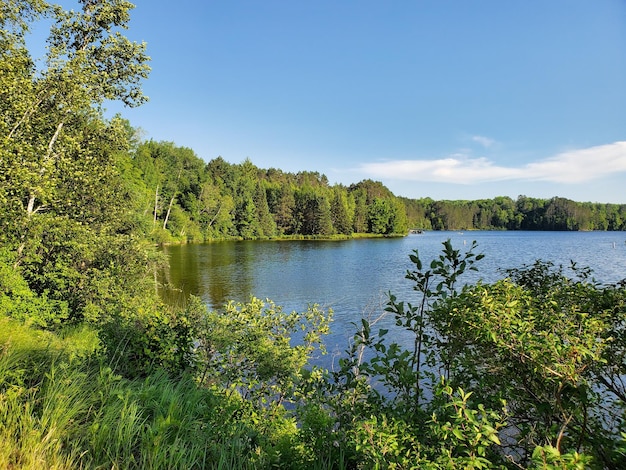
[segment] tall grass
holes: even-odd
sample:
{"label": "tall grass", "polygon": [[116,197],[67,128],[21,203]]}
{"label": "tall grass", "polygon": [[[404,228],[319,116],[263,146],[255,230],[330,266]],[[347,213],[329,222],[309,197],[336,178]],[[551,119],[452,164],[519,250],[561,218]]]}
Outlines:
{"label": "tall grass", "polygon": [[163,372],[156,372],[143,379],[127,379],[117,375],[93,353],[97,348],[97,338],[88,331],[76,330],[59,335],[33,330],[17,322],[0,317],[0,468],[15,469],[216,469],[243,469],[266,468],[279,463],[282,468],[290,467],[289,460],[278,459],[285,446],[284,429],[294,429],[290,422],[258,415],[240,396],[199,388],[192,377],[185,376],[174,379]]}
{"label": "tall grass", "polygon": [[77,374],[71,381],[65,382],[61,376],[65,376],[64,372],[58,372],[57,359],[64,353],[63,342],[50,333],[32,330],[6,318],[0,318],[0,468],[38,469],[43,468],[57,469],[76,468],[81,453],[69,440],[76,430],[75,422],[81,413],[85,411],[84,396],[82,392],[82,376]]}

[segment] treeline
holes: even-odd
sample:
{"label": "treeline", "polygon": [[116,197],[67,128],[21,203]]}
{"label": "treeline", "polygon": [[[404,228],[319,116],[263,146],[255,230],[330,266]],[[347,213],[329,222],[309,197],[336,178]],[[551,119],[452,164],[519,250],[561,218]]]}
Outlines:
{"label": "treeline", "polygon": [[430,198],[412,199],[396,196],[380,182],[366,180],[350,185],[330,185],[326,176],[317,172],[288,173],[276,168],[260,169],[248,159],[239,164],[232,164],[219,157],[206,163],[190,149],[167,142],[148,141],[138,144],[133,154],[132,167],[126,173],[126,177],[134,180],[141,202],[139,217],[146,233],[158,242],[179,241],[199,242],[227,238],[268,238],[284,236],[349,236],[355,233],[385,235],[406,233],[408,229],[439,230],[626,230],[626,205],[575,202],[564,198],[542,199],[520,196],[515,200],[508,197],[470,201],[436,201]]}
{"label": "treeline", "polygon": [[406,207],[408,220],[411,227],[433,230],[526,230],[590,231],[594,230],[607,231],[626,230],[626,205],[583,202],[576,202],[565,198],[555,197],[548,199],[533,198],[522,195],[515,200],[508,197],[497,197],[493,199],[446,201],[435,201],[429,198],[414,200],[401,198]]}
{"label": "treeline", "polygon": [[280,236],[329,236],[363,233],[383,235],[406,234],[408,227],[404,202],[379,182],[367,180],[348,186],[330,185],[326,176],[315,172],[286,173],[278,169],[259,169],[248,158],[242,164],[232,164],[219,157],[205,164],[192,150],[167,142],[148,141],[138,145],[132,160],[138,179],[134,185],[141,194],[141,220],[147,231],[158,241],[203,241],[228,238],[268,238]]}

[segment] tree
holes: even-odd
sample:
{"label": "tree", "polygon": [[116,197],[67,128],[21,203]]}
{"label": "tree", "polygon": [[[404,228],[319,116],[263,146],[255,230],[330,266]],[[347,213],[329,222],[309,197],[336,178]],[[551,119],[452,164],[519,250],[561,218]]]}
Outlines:
{"label": "tree", "polygon": [[351,192],[360,190],[364,192],[366,196],[366,203],[370,204],[377,198],[392,198],[393,196],[390,190],[386,187],[380,182],[367,179],[360,182],[349,187],[349,191]]}
{"label": "tree", "polygon": [[378,234],[404,234],[408,231],[406,212],[403,202],[399,199],[375,198],[368,208],[368,232]]}
{"label": "tree", "polygon": [[368,230],[368,220],[367,197],[366,192],[363,190],[358,188],[356,189],[349,189],[349,196],[353,199],[354,203],[353,231],[357,233],[366,233]]}
{"label": "tree", "polygon": [[222,195],[219,188],[209,181],[202,184],[200,195],[198,200],[199,220],[200,226],[204,233],[206,239],[216,238],[228,236],[234,229],[232,217],[232,213],[234,205],[231,196],[227,195]]}
{"label": "tree", "polygon": [[376,198],[369,207],[368,216],[368,232],[376,234],[388,234],[392,232],[392,221],[393,215],[391,206],[388,199]]}
{"label": "tree", "polygon": [[281,185],[274,183],[268,189],[268,205],[276,224],[278,235],[287,234],[291,234],[295,233],[293,211],[294,213],[295,203],[294,191],[289,182],[286,182]]}
{"label": "tree", "polygon": [[321,188],[315,188],[308,186],[304,186],[295,192],[295,206],[294,217],[296,221],[297,233],[305,235],[313,235],[318,234],[325,235],[329,235],[333,233],[332,221],[330,210],[330,202],[326,196],[325,191]]}
{"label": "tree", "polygon": [[347,194],[342,187],[335,187],[333,190],[333,198],[331,202],[331,213],[332,223],[337,233],[348,235],[352,234],[352,224],[348,205]]}
{"label": "tree", "polygon": [[253,200],[255,206],[257,210],[257,216],[259,220],[259,231],[261,236],[271,237],[275,235],[276,231],[276,224],[269,209],[266,192],[263,181],[258,181]]}
{"label": "tree", "polygon": [[[189,222],[197,224],[199,215],[197,202],[200,195],[202,182],[205,178],[204,162],[190,149],[185,147],[179,147],[170,142],[157,142],[152,141],[142,144],[137,154],[139,158],[134,159],[150,181],[154,194],[154,207],[153,212],[155,230],[159,224],[162,231],[167,230],[170,216],[175,205],[186,213]],[[171,232],[176,232],[175,227]]]}
{"label": "tree", "polygon": [[430,204],[432,204],[432,200],[428,198],[422,199],[410,199],[401,197],[400,200],[402,200],[404,204],[407,217],[407,223],[409,227],[419,229],[430,229],[431,227],[430,219],[428,217],[428,212]]}
{"label": "tree", "polygon": [[[2,17],[2,29],[15,32],[3,35],[0,54],[3,70],[11,72],[2,79],[12,92],[19,86],[18,99],[3,101],[4,120],[1,157],[2,182],[13,188],[6,201],[14,212],[9,220],[2,220],[11,233],[27,234],[36,214],[70,212],[70,202],[61,194],[69,174],[77,183],[94,178],[102,168],[101,164],[92,165],[92,161],[110,155],[111,143],[122,151],[126,145],[122,129],[114,121],[108,129],[103,125],[99,109],[105,100],[117,99],[129,106],[137,106],[146,100],[139,87],[140,80],[146,77],[149,70],[143,44],[133,43],[119,33],[118,29],[126,27],[132,5],[125,1],[83,1],[83,12],[66,12],[57,7],[53,8],[42,2],[19,2],[11,7],[2,1],[2,10],[16,13],[41,12],[51,16],[54,22],[48,42],[49,46],[44,69],[38,70],[26,50],[24,35],[25,26],[24,19],[10,15]],[[102,144],[110,146],[104,153],[96,153]],[[28,241],[26,235],[21,239],[20,252]],[[93,188],[80,188],[82,193],[93,192]]]}
{"label": "tree", "polygon": [[[14,251],[14,264],[34,292],[68,303],[73,318],[79,319],[97,303],[95,293],[86,288],[98,277],[112,275],[112,264],[116,258],[117,237],[127,237],[130,204],[126,200],[132,195],[118,169],[122,154],[128,151],[130,144],[127,124],[117,116],[108,121],[103,119],[101,109],[105,100],[119,100],[129,106],[137,106],[146,100],[138,86],[149,70],[144,45],[131,42],[118,32],[127,25],[132,4],[122,0],[81,1],[82,11],[65,11],[41,1],[0,2],[1,17],[0,56],[2,98],[0,104],[3,119],[0,125],[0,198],[5,204],[0,212],[0,242]],[[29,22],[38,19],[45,14],[53,21],[45,61],[40,67],[31,58],[26,46],[25,35]],[[119,283],[129,279],[118,273]]]}
{"label": "tree", "polygon": [[244,238],[253,238],[261,235],[257,213],[257,209],[254,203],[254,194],[257,183],[257,167],[253,165],[248,157],[237,169],[237,175],[234,184],[235,218],[234,217],[238,235]]}
{"label": "tree", "polygon": [[401,199],[394,197],[391,201],[392,212],[391,227],[391,233],[398,234],[406,234],[408,231],[408,222],[406,210],[404,203]]}

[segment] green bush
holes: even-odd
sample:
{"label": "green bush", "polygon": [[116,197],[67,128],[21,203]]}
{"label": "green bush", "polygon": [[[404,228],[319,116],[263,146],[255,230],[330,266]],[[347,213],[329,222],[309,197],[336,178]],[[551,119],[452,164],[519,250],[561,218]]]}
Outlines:
{"label": "green bush", "polygon": [[414,267],[405,277],[414,283],[416,298],[409,302],[391,295],[386,311],[394,316],[396,327],[409,332],[414,341],[401,344],[388,340],[389,329],[374,329],[376,322],[363,319],[350,347],[332,374],[321,374],[309,384],[307,399],[318,406],[303,405],[303,422],[306,435],[320,453],[324,453],[323,436],[331,430],[332,442],[341,442],[342,454],[352,465],[370,468],[490,468],[503,466],[517,468],[621,468],[624,464],[623,440],[626,395],[622,379],[626,371],[625,355],[626,293],[624,283],[607,286],[596,284],[589,270],[573,266],[573,277],[566,276],[563,269],[542,261],[506,273],[508,277],[492,284],[463,285],[461,276],[483,256],[474,254],[475,244],[463,255],[446,241],[439,257],[424,265],[416,250],[410,257]]}
{"label": "green bush", "polygon": [[67,302],[60,300],[54,300],[49,298],[46,292],[39,295],[31,290],[28,284],[16,267],[16,256],[7,249],[0,249],[0,316],[9,316],[42,328],[50,328],[57,327],[69,317],[69,311]]}

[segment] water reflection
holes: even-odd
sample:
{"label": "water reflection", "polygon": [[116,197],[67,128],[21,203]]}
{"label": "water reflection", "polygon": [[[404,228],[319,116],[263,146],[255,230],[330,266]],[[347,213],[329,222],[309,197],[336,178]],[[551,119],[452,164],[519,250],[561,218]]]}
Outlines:
{"label": "water reflection", "polygon": [[[334,309],[333,333],[326,340],[327,349],[343,351],[354,331],[353,323],[365,316],[376,317],[383,311],[389,290],[405,302],[417,302],[417,294],[405,278],[406,270],[412,268],[408,255],[417,248],[425,266],[440,253],[443,241],[450,239],[456,249],[464,250],[476,239],[479,251],[486,257],[478,263],[479,273],[468,273],[465,282],[476,282],[479,278],[490,283],[502,277],[502,270],[533,263],[537,258],[568,266],[571,259],[594,270],[595,277],[602,282],[616,282],[626,277],[626,235],[622,232],[590,232],[586,233],[544,232],[429,232],[422,235],[412,235],[404,238],[332,241],[271,241],[263,242],[245,241],[173,246],[163,248],[171,267],[161,278],[176,289],[162,292],[166,301],[180,304],[188,294],[198,295],[210,308],[218,308],[229,300],[246,301],[252,296],[263,299],[268,298],[288,311],[304,311],[311,302]],[[389,317],[379,326],[386,328],[395,324]]]}
{"label": "water reflection", "polygon": [[168,257],[170,269],[162,274],[163,286],[161,293],[166,302],[170,303],[183,301],[191,294],[199,296],[211,307],[218,307],[232,299],[239,299],[241,291],[251,291],[254,277],[253,268],[255,260],[255,249],[252,242],[226,242],[224,243],[201,244],[166,246],[164,251]]}

